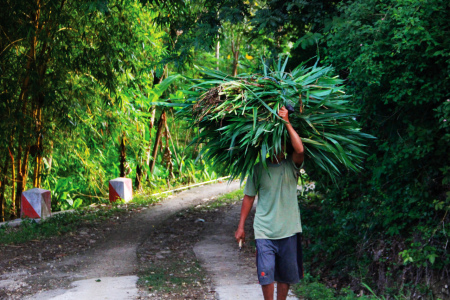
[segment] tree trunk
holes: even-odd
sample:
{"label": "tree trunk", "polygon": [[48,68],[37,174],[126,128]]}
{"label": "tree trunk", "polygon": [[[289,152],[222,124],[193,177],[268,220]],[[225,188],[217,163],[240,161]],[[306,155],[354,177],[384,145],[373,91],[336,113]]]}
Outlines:
{"label": "tree trunk", "polygon": [[[233,72],[232,74],[233,76],[237,76],[237,71],[239,62],[240,46],[243,36],[243,35],[238,33],[235,35],[233,30],[232,28],[231,35],[231,48],[233,56]],[[236,27],[238,31],[240,29]]]}
{"label": "tree trunk", "polygon": [[238,64],[238,58],[239,52],[236,52],[235,56],[234,54],[233,67],[233,71],[232,75],[235,76],[237,76]]}
{"label": "tree trunk", "polygon": [[119,153],[120,159],[120,177],[125,177],[126,175],[126,165],[125,167],[126,161],[126,154],[125,139],[123,136],[121,140],[120,151],[120,155]]}
{"label": "tree trunk", "polygon": [[149,121],[149,128],[148,126],[149,134],[149,143],[146,149],[145,154],[146,159],[145,161],[145,165],[143,166],[140,164],[137,165],[136,172],[135,185],[137,190],[142,190],[142,183],[147,174],[145,166],[148,166],[150,162],[151,146],[151,132],[154,126],[154,122],[156,113],[156,110],[154,106],[153,106],[150,111],[151,111],[151,117]]}
{"label": "tree trunk", "polygon": [[179,162],[179,158],[178,158],[174,142],[171,135],[167,122],[166,121],[166,126],[165,126],[167,133],[169,139],[172,144],[173,152],[175,156],[177,162]]}
{"label": "tree trunk", "polygon": [[17,207],[16,209],[16,203],[15,199],[21,197],[23,182],[23,178],[21,165],[22,157],[22,141],[23,139],[22,132],[19,136],[19,144],[16,157],[16,164],[14,168],[17,170],[16,179],[16,183],[17,183],[15,192],[14,190],[13,192],[14,196],[14,201],[11,203],[12,207],[13,216],[17,217],[20,216],[20,212],[19,214]]}
{"label": "tree trunk", "polygon": [[[9,154],[11,161],[11,200],[13,215],[15,212],[15,206],[16,200],[15,202],[16,196],[15,190],[16,182],[16,168],[14,159],[13,146],[13,141],[14,131],[10,138],[10,146],[8,149]],[[7,174],[7,169],[9,168],[6,168],[5,177]]]}
{"label": "tree trunk", "polygon": [[0,211],[0,219],[3,223],[5,221],[6,211],[6,202],[5,193],[6,187],[8,183],[7,180],[7,176],[9,165],[9,157],[7,156],[6,155],[4,164],[2,169],[0,181],[0,206],[1,204]]}
{"label": "tree trunk", "polygon": [[216,57],[217,63],[216,70],[219,70],[219,66],[220,52],[220,42],[218,39],[216,46]]}
{"label": "tree trunk", "polygon": [[[149,123],[149,144],[147,148],[146,155],[146,165],[150,166],[150,173],[152,174],[155,164],[154,162],[156,158],[157,153],[157,149],[159,144],[161,132],[160,125],[161,119],[159,120],[156,141],[152,155],[153,159],[154,160],[150,161],[151,153],[151,132],[153,128],[156,114],[156,108],[153,106],[151,109],[151,117]],[[156,76],[156,72],[155,70],[153,81],[153,85],[160,84],[164,79],[167,75],[168,70],[166,64],[163,69],[163,74],[159,77]],[[142,182],[143,173],[146,172],[146,169],[140,166],[138,171],[143,172],[139,181]],[[166,117],[164,109],[160,117]],[[138,179],[137,177],[135,183]]]}
{"label": "tree trunk", "polygon": [[233,55],[233,67],[232,76],[237,76],[237,72],[239,55],[239,41],[236,41],[236,43],[233,39],[231,42],[232,51]]}
{"label": "tree trunk", "polygon": [[151,117],[149,123],[149,144],[147,149],[146,158],[146,165],[149,165],[150,161],[151,147],[151,132],[154,126],[154,124],[156,113],[156,108],[153,106],[151,110]]}
{"label": "tree trunk", "polygon": [[25,190],[28,177],[28,168],[29,158],[30,146],[26,146],[24,151],[23,157],[21,156],[22,150],[22,145],[19,145],[19,149],[17,157],[19,158],[17,162],[17,169],[18,173],[17,176],[17,182],[15,200],[15,210],[17,212],[13,214],[17,217],[19,217],[21,212],[20,209],[20,204],[22,192]]}
{"label": "tree trunk", "polygon": [[158,147],[160,143],[161,139],[162,130],[165,123],[166,117],[166,112],[163,110],[158,123],[158,127],[156,136],[155,143],[153,149],[152,158],[153,158],[151,162],[150,163],[150,172],[152,175],[155,166],[157,153]]}
{"label": "tree trunk", "polygon": [[165,129],[165,133],[164,135],[166,143],[165,147],[164,156],[164,160],[166,164],[166,167],[169,171],[169,179],[174,179],[173,168],[172,153],[170,149],[170,145],[169,140],[170,134],[169,129],[167,124],[167,120],[165,120],[164,125]]}
{"label": "tree trunk", "polygon": [[0,201],[1,205],[0,210],[0,220],[1,222],[5,222],[6,221],[5,217],[6,211],[5,191],[5,188],[6,182],[0,182]]}
{"label": "tree trunk", "polygon": [[[18,141],[18,148],[16,157],[17,177],[17,186],[15,191],[15,195],[12,204],[13,215],[17,217],[20,216],[20,203],[21,195],[26,186],[28,171],[28,161],[30,148],[28,143],[26,143],[24,155],[22,156],[26,126],[21,126]],[[40,4],[38,0],[38,8],[34,16],[34,26],[36,31],[31,40],[26,69],[26,75],[24,79],[19,97],[19,102],[22,102],[22,115],[27,116],[28,98],[28,92],[30,84],[30,76],[31,70],[35,63],[37,42],[37,37],[39,29],[40,8]]]}
{"label": "tree trunk", "polygon": [[43,150],[42,141],[42,134],[41,130],[42,126],[42,110],[41,108],[37,108],[36,117],[36,128],[37,140],[35,146],[34,146],[36,150],[35,159],[35,167],[33,175],[33,186],[37,188],[41,188],[41,180],[42,166],[43,158],[42,154]]}
{"label": "tree trunk", "polygon": [[[16,165],[11,166],[13,167],[13,174],[16,168],[17,172],[17,180],[12,183],[17,182],[17,186],[15,192],[13,187],[13,200],[11,204],[12,208],[13,216],[18,217],[20,216],[20,203],[21,195],[25,187],[26,181],[26,175],[23,171],[28,171],[27,167],[22,166],[24,162],[28,163],[28,157],[29,147],[25,147],[26,151],[24,156],[22,157],[24,139],[25,127],[22,123],[20,127],[19,125],[20,131],[18,141],[18,145],[16,157]],[[29,78],[30,80],[29,73],[24,81],[19,99],[22,103],[22,115],[25,116],[27,111],[28,102],[27,93],[28,95]],[[29,58],[28,64],[31,64],[31,58]],[[27,70],[32,66],[27,65]],[[31,53],[35,53],[33,52],[30,50]],[[14,161],[14,157],[12,160]]]}
{"label": "tree trunk", "polygon": [[[41,90],[37,96],[34,100],[35,109],[34,113],[35,127],[35,134],[37,137],[36,144],[33,146],[36,148],[35,163],[35,169],[33,175],[33,186],[39,188],[41,187],[41,179],[43,160],[43,132],[42,107],[44,103],[44,94]],[[49,59],[49,52],[45,56],[47,49],[47,41],[45,41],[41,50],[40,57],[44,58],[41,65],[38,68],[38,78],[40,86],[44,86],[46,69],[47,69],[47,59]],[[49,35],[48,30],[47,31],[47,35]]]}
{"label": "tree trunk", "polygon": [[53,149],[53,141],[51,141],[49,142],[50,146],[49,151],[49,156],[47,160],[48,164],[48,173],[50,173],[52,168]]}
{"label": "tree trunk", "polygon": [[143,171],[140,165],[141,164],[137,164],[136,170],[135,185],[137,191],[143,190],[142,189],[142,184],[143,174],[144,176]]}

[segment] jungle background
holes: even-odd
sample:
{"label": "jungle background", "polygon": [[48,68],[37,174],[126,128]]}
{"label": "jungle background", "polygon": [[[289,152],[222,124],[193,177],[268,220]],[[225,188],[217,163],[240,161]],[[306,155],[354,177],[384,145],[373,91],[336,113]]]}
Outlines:
{"label": "jungle background", "polygon": [[149,193],[224,176],[221,166],[203,160],[200,154],[201,145],[188,146],[197,131],[184,121],[176,118],[177,105],[184,101],[190,82],[185,79],[199,77],[198,65],[232,74],[257,72],[262,60],[276,59],[280,54],[290,54],[289,69],[305,61],[334,66],[337,75],[346,80],[346,91],[353,96],[364,131],[376,137],[367,148],[368,155],[361,173],[343,173],[336,183],[329,182],[320,172],[305,169],[309,189],[298,196],[304,227],[305,253],[309,279],[336,289],[372,290],[381,298],[401,297],[435,299],[449,297],[448,287],[450,258],[448,254],[450,194],[449,138],[450,102],[450,45],[449,2],[444,0],[267,1],[211,0],[140,1],[128,0],[77,1],[57,0],[18,1],[2,0],[0,15],[0,184],[1,220],[6,221],[19,217],[21,191],[36,187],[52,190],[52,211],[76,208],[107,201],[108,180],[122,175],[133,179],[135,192]]}

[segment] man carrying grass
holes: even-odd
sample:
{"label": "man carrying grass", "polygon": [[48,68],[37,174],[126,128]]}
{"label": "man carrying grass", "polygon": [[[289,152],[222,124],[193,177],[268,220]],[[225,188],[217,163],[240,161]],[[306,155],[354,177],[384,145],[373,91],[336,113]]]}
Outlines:
{"label": "man carrying grass", "polygon": [[244,225],[247,217],[252,208],[255,197],[258,193],[258,199],[254,223],[254,229],[257,252],[257,269],[259,282],[261,286],[265,300],[272,300],[274,296],[274,281],[277,281],[277,300],[282,300],[286,299],[290,285],[299,282],[303,271],[299,263],[302,256],[298,257],[300,241],[298,233],[302,232],[297,196],[297,185],[299,168],[304,159],[304,149],[301,139],[292,126],[289,121],[287,108],[282,107],[277,114],[285,121],[285,125],[288,132],[293,149],[293,153],[286,156],[281,153],[272,158],[266,171],[260,162],[254,167],[253,176],[249,176],[244,190],[244,196],[238,228],[235,233],[235,237],[238,242],[245,239]]}

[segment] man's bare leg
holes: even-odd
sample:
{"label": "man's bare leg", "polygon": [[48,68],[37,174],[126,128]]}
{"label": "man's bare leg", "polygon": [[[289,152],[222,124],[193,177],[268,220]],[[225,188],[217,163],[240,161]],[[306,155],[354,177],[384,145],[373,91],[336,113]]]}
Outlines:
{"label": "man's bare leg", "polygon": [[273,300],[274,292],[274,283],[273,283],[266,285],[261,285],[264,297],[264,300]]}
{"label": "man's bare leg", "polygon": [[283,283],[277,282],[277,300],[286,300],[288,294],[289,288],[289,284],[285,283]]}

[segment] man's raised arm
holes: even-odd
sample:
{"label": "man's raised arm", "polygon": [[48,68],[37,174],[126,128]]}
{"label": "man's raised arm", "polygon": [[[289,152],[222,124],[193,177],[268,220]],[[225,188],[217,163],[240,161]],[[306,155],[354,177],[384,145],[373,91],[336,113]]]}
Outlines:
{"label": "man's raised arm", "polygon": [[288,111],[284,106],[282,107],[281,107],[278,113],[281,118],[285,121],[286,121],[285,125],[290,137],[292,145],[294,149],[292,156],[294,163],[298,166],[302,164],[304,159],[304,148],[301,139],[289,121],[288,115]]}

